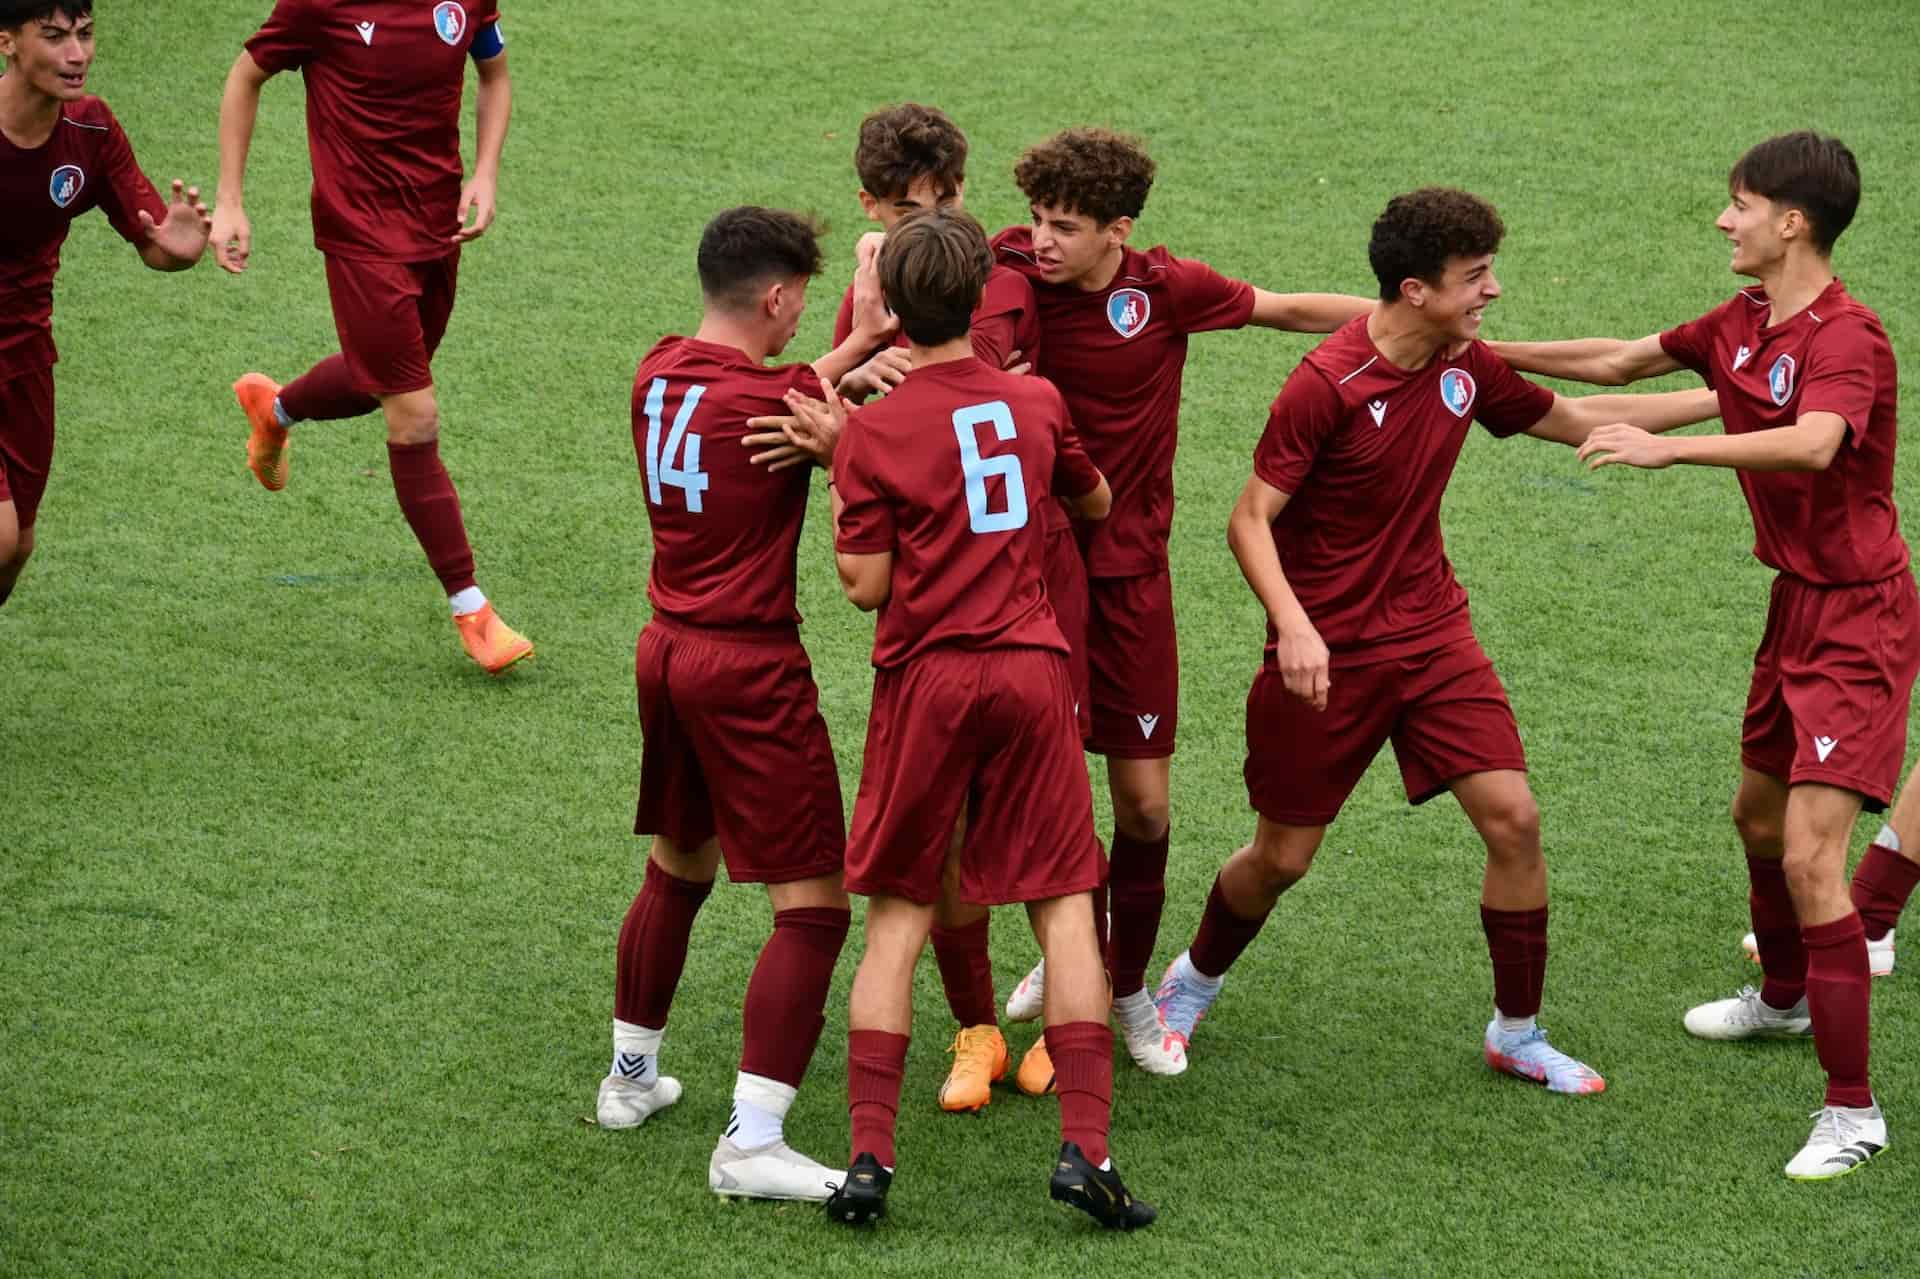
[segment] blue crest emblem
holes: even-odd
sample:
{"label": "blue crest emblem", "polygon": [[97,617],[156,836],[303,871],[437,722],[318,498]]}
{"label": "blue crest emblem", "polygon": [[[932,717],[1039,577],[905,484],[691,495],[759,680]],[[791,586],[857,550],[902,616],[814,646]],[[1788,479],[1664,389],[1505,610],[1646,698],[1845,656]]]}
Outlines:
{"label": "blue crest emblem", "polygon": [[457,46],[467,30],[468,21],[464,8],[453,0],[443,0],[433,9],[433,20],[436,33],[443,42],[451,46]]}
{"label": "blue crest emblem", "polygon": [[85,173],[77,165],[67,164],[56,168],[51,175],[49,187],[50,198],[58,208],[65,209],[71,206],[78,197],[85,184]]}
{"label": "blue crest emblem", "polygon": [[1122,288],[1110,293],[1106,305],[1106,314],[1113,329],[1121,336],[1129,339],[1138,334],[1146,325],[1150,317],[1150,299],[1143,291],[1132,288]]}
{"label": "blue crest emblem", "polygon": [[1770,397],[1775,406],[1784,406],[1793,394],[1796,363],[1791,355],[1783,354],[1778,357],[1769,370],[1768,383]]}
{"label": "blue crest emblem", "polygon": [[1440,394],[1446,408],[1457,418],[1466,418],[1472,407],[1477,389],[1472,375],[1463,369],[1449,368],[1442,375],[1440,381]]}

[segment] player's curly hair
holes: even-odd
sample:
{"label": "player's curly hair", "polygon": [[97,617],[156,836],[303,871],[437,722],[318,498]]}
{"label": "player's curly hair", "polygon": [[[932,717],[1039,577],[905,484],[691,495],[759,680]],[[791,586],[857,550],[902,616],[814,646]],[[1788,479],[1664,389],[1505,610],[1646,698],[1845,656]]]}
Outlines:
{"label": "player's curly hair", "polygon": [[705,227],[698,247],[697,264],[703,293],[714,304],[733,311],[751,307],[766,284],[774,280],[818,275],[824,260],[819,241],[827,229],[810,216],[784,210],[754,206],[740,206],[718,213]]}
{"label": "player's curly hair", "polygon": [[1476,257],[1497,252],[1504,235],[1504,225],[1493,206],[1479,197],[1458,189],[1431,187],[1394,197],[1373,225],[1368,255],[1384,301],[1398,300],[1402,283],[1411,277],[1432,284],[1439,282],[1448,260],[1460,257]]}
{"label": "player's curly hair", "polygon": [[91,16],[93,5],[92,0],[0,0],[0,28],[18,29],[31,22],[43,21],[58,13],[74,23]]}
{"label": "player's curly hair", "polygon": [[1137,218],[1143,208],[1157,171],[1141,139],[1100,128],[1079,127],[1068,129],[1025,151],[1015,167],[1015,181],[1031,204],[1063,207],[1107,225],[1120,217]]}
{"label": "player's curly hair", "polygon": [[1729,193],[1743,189],[1781,205],[1799,209],[1811,223],[1813,244],[1825,256],[1854,218],[1860,197],[1860,173],[1854,153],[1837,138],[1811,131],[1799,131],[1770,138],[1749,149],[1729,172]]}
{"label": "player's curly hair", "polygon": [[965,335],[995,260],[981,224],[961,209],[940,207],[911,213],[896,223],[886,236],[877,266],[882,292],[910,340],[921,345],[936,345]]}
{"label": "player's curly hair", "polygon": [[968,147],[967,138],[951,118],[938,109],[912,102],[875,111],[862,120],[853,162],[865,192],[881,200],[902,197],[916,180],[932,179],[941,199],[953,197],[964,181]]}

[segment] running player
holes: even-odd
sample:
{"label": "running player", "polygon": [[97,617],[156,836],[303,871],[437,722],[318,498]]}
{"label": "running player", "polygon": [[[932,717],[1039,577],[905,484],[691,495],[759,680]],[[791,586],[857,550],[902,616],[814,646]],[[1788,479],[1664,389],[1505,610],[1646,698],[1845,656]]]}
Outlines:
{"label": "running player", "polygon": [[724,857],[732,882],[766,884],[775,924],[746,989],[742,1054],[731,1119],[710,1160],[709,1186],[720,1195],[824,1201],[841,1176],[786,1146],[782,1125],[818,1041],[832,973],[850,922],[841,879],[845,832],[835,762],[797,625],[795,557],[808,499],[810,471],[755,467],[741,444],[750,417],[779,408],[785,390],[815,390],[889,333],[877,301],[857,343],[812,365],[766,365],[789,344],[804,308],[807,285],[821,265],[817,225],[785,211],[743,206],[718,214],[703,232],[697,259],[705,313],[693,337],[666,337],[641,361],[633,390],[633,433],[652,533],[651,618],[636,642],[636,675],[644,748],[635,833],[654,835],[644,880],[619,935],[612,1068],[600,1085],[596,1116],[604,1128],[632,1127],[681,1097],[680,1084],[658,1072],[658,1056],[694,919]]}
{"label": "running player", "polygon": [[[1059,492],[1089,519],[1104,515],[1110,499],[1106,484],[1071,437],[1064,402],[1051,384],[993,369],[974,356],[967,329],[994,261],[984,233],[966,213],[937,209],[911,215],[890,232],[878,262],[883,292],[911,340],[911,372],[886,398],[847,421],[833,463],[837,564],[847,596],[862,609],[877,610],[874,699],[847,861],[847,888],[869,897],[865,946],[849,1009],[849,1090],[853,1161],[827,1212],[833,1220],[860,1224],[883,1214],[895,1164],[894,1127],[910,1030],[913,967],[928,937],[951,853],[951,834],[964,809],[968,820],[957,872],[962,897],[977,904],[1023,902],[1053,971],[1046,1030],[1059,1073],[1063,1141],[1049,1191],[1112,1229],[1146,1225],[1155,1212],[1128,1194],[1108,1154],[1113,1041],[1090,894],[1104,873],[1071,705],[1064,639],[1053,619],[1042,576],[1044,537],[1033,507]],[[824,407],[793,396],[789,402],[817,432],[837,437],[845,407],[832,396]]]}
{"label": "running player", "polygon": [[[1169,778],[1178,719],[1178,659],[1167,552],[1173,502],[1172,470],[1182,375],[1190,333],[1254,325],[1293,331],[1325,333],[1372,307],[1371,299],[1328,294],[1274,294],[1222,276],[1200,261],[1175,257],[1163,246],[1140,252],[1127,244],[1155,176],[1154,163],[1137,140],[1101,129],[1076,127],[1033,147],[1019,160],[1014,177],[1031,205],[1032,225],[1003,231],[994,241],[1000,261],[1026,274],[1035,286],[1042,338],[1034,370],[1058,385],[1092,458],[1114,486],[1114,514],[1102,524],[1079,530],[1091,605],[1086,624],[1091,725],[1087,748],[1106,757],[1115,832],[1111,851],[1109,957],[1115,1013],[1134,1061],[1153,1073],[1176,1074],[1185,1068],[1181,1043],[1164,1032],[1144,984],[1164,901],[1169,835]],[[1021,1021],[1041,1014],[1045,966],[1032,971],[1008,1001],[1008,1016]],[[1043,1089],[1049,1074],[1042,1040],[1018,1073],[1023,1089]]]}
{"label": "running player", "polygon": [[171,201],[163,201],[140,169],[126,135],[105,102],[84,92],[95,51],[91,0],[0,0],[0,174],[0,201],[8,212],[0,222],[0,606],[6,602],[35,546],[34,529],[54,450],[54,363],[58,360],[51,329],[53,283],[70,223],[97,206],[147,266],[167,272],[190,268],[202,257],[210,223],[197,189],[173,181]]}
{"label": "running player", "polygon": [[1521,433],[1576,446],[1597,426],[1624,419],[1660,431],[1713,416],[1714,399],[1704,391],[1566,400],[1517,376],[1478,339],[1485,308],[1502,293],[1492,266],[1505,229],[1492,206],[1465,191],[1431,188],[1394,198],[1372,227],[1369,254],[1382,304],[1319,344],[1290,375],[1274,404],[1227,532],[1236,560],[1268,615],[1265,661],[1247,699],[1245,780],[1258,821],[1254,839],[1221,867],[1192,946],[1170,965],[1155,997],[1163,1019],[1183,1045],[1220,989],[1223,975],[1260,929],[1280,896],[1307,873],[1328,827],[1381,747],[1391,740],[1411,804],[1451,791],[1486,845],[1481,915],[1492,963],[1495,1009],[1483,1038],[1484,1059],[1495,1068],[1573,1095],[1603,1091],[1600,1075],[1552,1047],[1538,1022],[1547,958],[1547,870],[1521,740],[1502,685],[1474,635],[1467,599],[1445,556],[1439,518],[1443,492],[1474,420],[1498,438]]}
{"label": "running player", "polygon": [[[262,86],[278,72],[299,68],[306,85],[315,244],[323,253],[340,350],[283,388],[261,373],[246,373],[233,387],[250,425],[248,465],[265,489],[279,492],[288,480],[289,428],[298,422],[358,417],[379,409],[385,419],[391,474],[398,503],[447,595],[458,635],[470,658],[495,675],[534,652],[531,643],[504,623],[478,587],[459,497],[438,453],[440,418],[431,366],[453,308],[461,246],[484,234],[495,218],[498,171],[510,113],[511,89],[496,0],[362,0],[350,7],[311,0],[277,0],[271,15],[238,56],[226,83],[220,114],[221,175],[213,222],[215,258],[230,273],[247,269],[252,245],[242,188]],[[468,57],[478,73],[476,161],[473,174],[462,182],[459,119]]]}
{"label": "running player", "polygon": [[1857,212],[1861,181],[1855,155],[1834,137],[1801,131],[1768,139],[1749,150],[1729,171],[1729,201],[1715,225],[1731,241],[1731,271],[1759,281],[1696,320],[1642,339],[1503,344],[1500,349],[1518,368],[1615,385],[1688,367],[1717,392],[1726,434],[1658,440],[1620,425],[1595,432],[1580,450],[1590,464],[1659,468],[1679,463],[1735,468],[1755,524],[1755,556],[1777,572],[1744,717],[1741,775],[1731,811],[1749,864],[1751,917],[1765,981],[1688,1011],[1687,1031],[1710,1040],[1812,1034],[1829,1083],[1812,1133],[1784,1171],[1794,1179],[1824,1179],[1847,1173],[1886,1146],[1887,1130],[1868,1077],[1870,962],[1858,900],[1888,899],[1875,909],[1890,924],[1915,875],[1892,850],[1865,858],[1850,897],[1845,870],[1851,831],[1860,810],[1883,811],[1900,777],[1910,695],[1920,657],[1916,592],[1892,494],[1898,383],[1894,355],[1878,316],[1851,296],[1833,272],[1830,252]]}

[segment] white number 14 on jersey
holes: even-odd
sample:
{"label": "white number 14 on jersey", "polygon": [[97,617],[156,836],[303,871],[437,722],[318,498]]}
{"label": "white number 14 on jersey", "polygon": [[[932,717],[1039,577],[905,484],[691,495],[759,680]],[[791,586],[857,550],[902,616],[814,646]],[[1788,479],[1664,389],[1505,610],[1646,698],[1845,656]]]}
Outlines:
{"label": "white number 14 on jersey", "polygon": [[[688,433],[688,427],[705,388],[702,384],[687,387],[662,449],[661,438],[667,381],[657,376],[651,383],[642,408],[648,424],[645,446],[645,465],[649,500],[655,505],[663,505],[662,487],[679,488],[684,492],[688,512],[702,513],[702,495],[709,486],[710,477],[700,470],[701,435]],[[676,454],[682,454],[682,462],[677,466],[673,460]]]}

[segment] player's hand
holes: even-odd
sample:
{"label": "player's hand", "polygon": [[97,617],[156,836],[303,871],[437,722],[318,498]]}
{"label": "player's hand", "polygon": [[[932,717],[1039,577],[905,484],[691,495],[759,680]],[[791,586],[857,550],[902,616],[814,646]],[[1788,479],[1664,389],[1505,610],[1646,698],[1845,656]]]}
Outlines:
{"label": "player's hand", "polygon": [[775,416],[749,418],[746,425],[755,432],[742,437],[741,443],[744,447],[763,450],[749,457],[750,464],[766,467],[769,472],[784,470],[797,465],[812,465],[815,459],[812,453],[789,442],[784,429],[797,421],[792,416]]}
{"label": "player's hand", "polygon": [[878,257],[885,240],[885,232],[870,231],[863,234],[856,244],[856,270],[871,267],[877,271]]}
{"label": "player's hand", "polygon": [[1004,367],[1004,371],[1017,375],[1025,375],[1031,373],[1033,367],[1031,361],[1025,359],[1022,352],[1017,348],[1008,353]]}
{"label": "player's hand", "polygon": [[[854,332],[877,344],[891,339],[899,327],[898,318],[887,308],[879,282],[877,268],[877,253],[870,255],[858,254],[858,263],[854,277],[852,319]],[[862,238],[863,245],[874,233]]]}
{"label": "player's hand", "polygon": [[1577,451],[1577,457],[1586,462],[1590,471],[1611,464],[1623,464],[1644,469],[1660,469],[1670,466],[1675,458],[1672,442],[1633,426],[1621,422],[1595,428]]}
{"label": "player's hand", "polygon": [[824,401],[813,399],[790,389],[785,396],[785,401],[794,414],[794,421],[783,429],[790,443],[805,450],[824,466],[831,464],[835,448],[847,422],[847,407],[828,379],[820,378]]}
{"label": "player's hand", "polygon": [[1330,689],[1329,651],[1317,630],[1309,623],[1303,623],[1297,628],[1277,629],[1275,659],[1287,692],[1310,703],[1316,711],[1325,711]]}
{"label": "player's hand", "polygon": [[250,222],[244,210],[236,206],[219,205],[214,211],[211,223],[211,241],[216,262],[222,269],[234,274],[242,273],[247,268],[251,247],[251,233]]}
{"label": "player's hand", "polygon": [[200,199],[198,187],[186,188],[180,179],[171,182],[171,198],[168,202],[164,220],[156,222],[145,209],[137,211],[138,221],[145,231],[149,243],[178,261],[190,263],[197,261],[205,251],[212,225],[211,215]]}
{"label": "player's hand", "polygon": [[911,367],[909,351],[896,347],[888,347],[843,377],[839,388],[842,395],[860,399],[875,394],[883,394],[904,380]]}
{"label": "player's hand", "polygon": [[467,181],[462,189],[457,212],[457,220],[460,228],[452,238],[453,243],[462,244],[478,238],[490,227],[496,215],[496,184],[492,179],[476,177]]}

